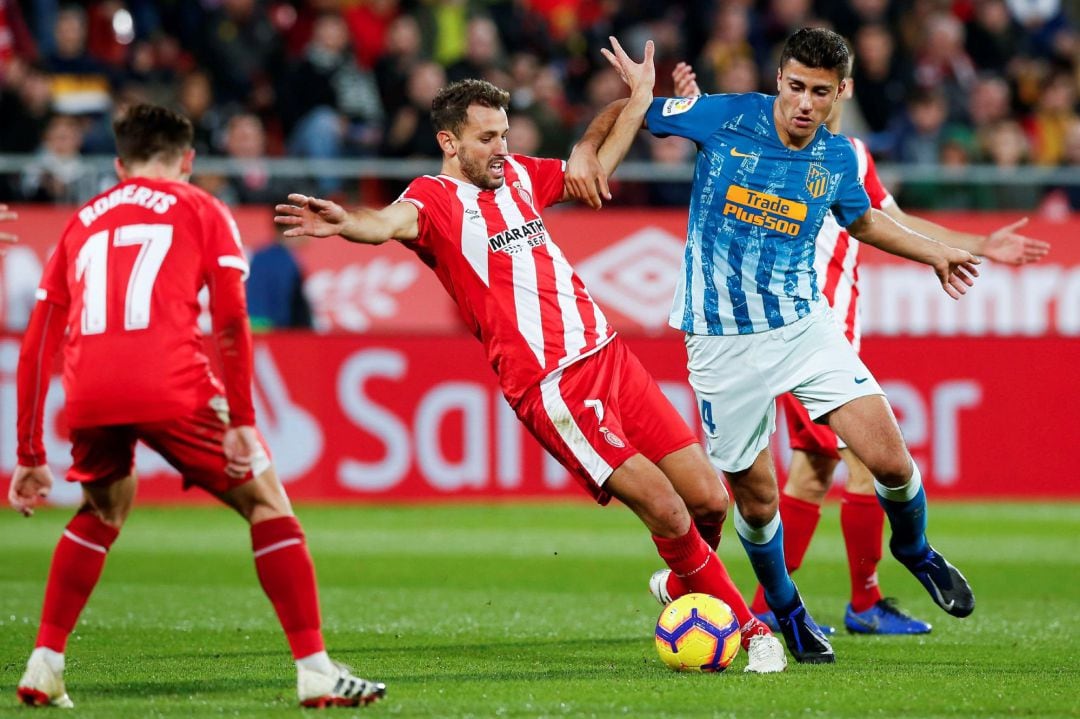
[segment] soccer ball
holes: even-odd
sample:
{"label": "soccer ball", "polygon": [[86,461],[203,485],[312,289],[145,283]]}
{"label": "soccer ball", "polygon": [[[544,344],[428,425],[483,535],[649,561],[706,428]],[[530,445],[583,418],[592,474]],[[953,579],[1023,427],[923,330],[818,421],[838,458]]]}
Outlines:
{"label": "soccer ball", "polygon": [[722,672],[732,661],[739,649],[741,638],[740,626],[729,606],[718,598],[702,593],[690,593],[678,598],[666,606],[659,616],[655,631],[655,640],[660,659],[674,671]]}

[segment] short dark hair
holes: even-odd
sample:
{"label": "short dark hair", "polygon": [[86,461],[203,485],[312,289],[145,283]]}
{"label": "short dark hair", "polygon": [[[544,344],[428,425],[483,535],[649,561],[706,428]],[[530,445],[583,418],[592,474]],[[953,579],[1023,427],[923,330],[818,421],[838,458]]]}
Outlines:
{"label": "short dark hair", "polygon": [[781,69],[790,60],[794,60],[809,68],[822,68],[835,71],[842,81],[850,70],[851,52],[844,38],[831,30],[820,28],[802,28],[789,37],[784,46],[780,60]]}
{"label": "short dark hair", "polygon": [[194,133],[191,122],[179,113],[161,106],[143,103],[134,105],[123,112],[113,122],[113,129],[116,140],[117,154],[124,164],[144,162],[159,156],[166,160],[172,160],[192,146]]}
{"label": "short dark hair", "polygon": [[472,104],[490,108],[508,110],[510,98],[509,93],[484,80],[474,79],[465,79],[450,84],[439,91],[432,103],[431,120],[436,131],[448,131],[459,136],[462,127],[466,124],[468,109]]}

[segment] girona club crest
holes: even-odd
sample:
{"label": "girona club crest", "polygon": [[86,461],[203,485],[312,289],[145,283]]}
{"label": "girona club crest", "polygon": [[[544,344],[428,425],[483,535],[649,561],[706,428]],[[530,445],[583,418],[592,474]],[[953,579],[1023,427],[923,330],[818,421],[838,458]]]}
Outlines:
{"label": "girona club crest", "polygon": [[514,181],[513,187],[525,202],[531,206],[533,203],[533,199],[530,193],[525,189],[520,181]]}
{"label": "girona club crest", "polygon": [[807,175],[806,186],[811,196],[816,199],[825,194],[829,184],[830,172],[822,166],[818,164],[811,164]]}

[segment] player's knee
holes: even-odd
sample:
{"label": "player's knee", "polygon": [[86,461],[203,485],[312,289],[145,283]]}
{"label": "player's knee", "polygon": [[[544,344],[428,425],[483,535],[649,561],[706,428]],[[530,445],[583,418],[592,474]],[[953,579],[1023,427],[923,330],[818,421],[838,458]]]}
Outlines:
{"label": "player's knee", "polygon": [[904,485],[910,480],[913,473],[913,465],[909,456],[905,455],[890,458],[880,462],[876,466],[871,468],[874,477],[882,484],[888,487],[898,487]]}
{"label": "player's knee", "polygon": [[677,495],[671,495],[652,499],[639,514],[653,535],[669,538],[676,538],[684,535],[690,530],[691,520],[689,512]]}
{"label": "player's knee", "polygon": [[687,508],[695,522],[721,526],[726,520],[730,503],[729,496],[718,481],[718,491],[710,493],[707,497],[693,503],[687,502]]}
{"label": "player's knee", "polygon": [[749,525],[756,528],[765,526],[775,517],[778,511],[778,502],[749,501],[740,505],[738,510],[743,519]]}
{"label": "player's knee", "polygon": [[89,503],[85,503],[80,509],[78,513],[81,514],[85,513],[90,514],[103,523],[119,530],[125,522],[130,510],[130,505],[126,506],[99,506]]}

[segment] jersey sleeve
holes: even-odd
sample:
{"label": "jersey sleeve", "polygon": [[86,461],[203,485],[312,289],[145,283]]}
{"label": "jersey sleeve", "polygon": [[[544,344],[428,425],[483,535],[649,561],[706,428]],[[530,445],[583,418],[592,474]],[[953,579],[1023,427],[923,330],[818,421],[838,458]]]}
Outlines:
{"label": "jersey sleeve", "polygon": [[842,177],[835,199],[831,207],[832,212],[841,226],[847,227],[865,214],[871,207],[870,199],[859,176],[858,159],[854,148],[845,138],[839,146],[840,150],[839,164]]}
{"label": "jersey sleeve", "polygon": [[67,270],[68,264],[65,238],[68,233],[65,232],[48,260],[43,272],[36,295],[36,299],[67,307],[70,303],[70,290],[67,283]]}
{"label": "jersey sleeve", "polygon": [[418,213],[418,237],[409,244],[416,246],[429,246],[428,238],[441,230],[447,231],[451,223],[450,203],[446,200],[448,189],[443,183],[448,182],[432,176],[423,176],[412,181],[402,194],[394,202],[406,202],[416,206]]}
{"label": "jersey sleeve", "polygon": [[888,205],[895,203],[895,200],[883,184],[876,170],[876,164],[871,154],[864,147],[863,151],[866,163],[866,171],[864,179],[864,186],[870,200],[871,206],[879,210]]}
{"label": "jersey sleeve", "polygon": [[221,357],[224,381],[229,408],[230,424],[237,426],[253,426],[255,421],[252,393],[253,363],[251,330],[247,312],[244,282],[249,272],[237,226],[226,206],[216,199],[210,199],[200,213],[203,218],[203,234],[202,241],[204,277],[210,292],[210,306],[215,342]]}
{"label": "jersey sleeve", "polygon": [[537,210],[541,210],[559,202],[562,198],[564,193],[564,183],[566,164],[563,160],[514,155],[513,159],[524,167],[532,181],[534,202]]}
{"label": "jersey sleeve", "polygon": [[657,137],[665,137],[671,135],[687,138],[702,145],[721,125],[732,117],[738,95],[734,94],[721,94],[692,97],[655,98],[646,114],[646,123],[650,132]]}
{"label": "jersey sleeve", "polygon": [[47,463],[43,439],[43,426],[44,406],[52,374],[51,370],[55,356],[63,342],[66,328],[66,312],[63,307],[48,300],[35,304],[21,346],[17,374],[17,455],[19,464],[30,468]]}
{"label": "jersey sleeve", "polygon": [[242,279],[246,279],[250,272],[249,265],[245,255],[237,223],[226,206],[217,199],[209,198],[206,207],[201,208],[200,214],[203,222],[203,271],[205,277],[224,268],[240,272]]}

